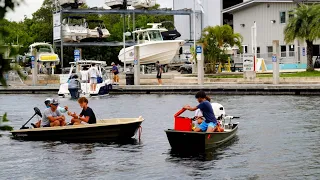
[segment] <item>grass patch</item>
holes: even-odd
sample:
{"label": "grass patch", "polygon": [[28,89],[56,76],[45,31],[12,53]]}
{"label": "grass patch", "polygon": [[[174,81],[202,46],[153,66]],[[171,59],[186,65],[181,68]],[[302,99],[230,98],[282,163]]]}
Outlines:
{"label": "grass patch", "polygon": [[302,71],[304,72],[289,73],[281,73],[280,77],[320,77],[320,71]]}
{"label": "grass patch", "polygon": [[[280,77],[286,78],[295,77],[320,77],[320,71],[313,71],[311,72],[305,71],[301,72],[287,73],[280,73]],[[207,75],[204,77],[210,78],[214,78],[218,79],[223,78],[243,78],[243,75],[241,74],[218,74],[214,75]],[[257,78],[269,78],[273,77],[273,74],[271,73],[269,74],[257,74]],[[194,77],[196,77],[195,75]]]}

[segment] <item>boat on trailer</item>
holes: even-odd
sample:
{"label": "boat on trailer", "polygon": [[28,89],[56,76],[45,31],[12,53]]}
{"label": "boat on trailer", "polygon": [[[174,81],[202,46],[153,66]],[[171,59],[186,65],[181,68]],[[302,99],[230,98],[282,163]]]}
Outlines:
{"label": "boat on trailer", "polygon": [[97,124],[86,124],[57,127],[51,127],[31,128],[24,126],[36,115],[41,116],[41,112],[38,108],[34,108],[36,113],[18,130],[11,131],[14,139],[24,140],[31,141],[56,141],[79,142],[110,142],[126,140],[130,140],[137,132],[141,125],[144,120],[141,116],[137,118],[120,118],[97,120]]}
{"label": "boat on trailer", "polygon": [[[185,110],[184,108],[174,115],[175,121],[175,125],[174,129],[169,129],[165,131],[166,134],[171,147],[174,152],[191,152],[204,153],[208,150],[216,148],[228,142],[235,137],[238,130],[239,122],[233,123],[231,119],[240,118],[238,117],[218,115],[215,115],[219,117],[218,121],[223,129],[223,132],[214,132],[210,133],[204,132],[196,132],[192,131],[192,119],[187,117],[180,116]],[[217,103],[212,103],[214,111],[224,112],[224,109],[221,110],[221,106],[223,109],[223,106]]]}
{"label": "boat on trailer", "polygon": [[84,97],[101,96],[109,94],[109,92],[112,88],[112,82],[111,80],[107,74],[108,73],[106,69],[105,68],[106,64],[104,61],[86,60],[81,60],[79,61],[69,63],[71,64],[70,71],[67,78],[64,79],[60,86],[58,93],[59,97],[71,97],[70,93],[68,89],[68,81],[72,75],[74,73],[82,75],[81,74],[81,70],[85,67],[89,68],[93,65],[91,64],[96,64],[98,70],[100,75],[102,75],[102,82],[98,82],[96,87],[96,91],[91,91],[90,89],[91,85],[90,82],[81,80],[81,84],[80,97]]}

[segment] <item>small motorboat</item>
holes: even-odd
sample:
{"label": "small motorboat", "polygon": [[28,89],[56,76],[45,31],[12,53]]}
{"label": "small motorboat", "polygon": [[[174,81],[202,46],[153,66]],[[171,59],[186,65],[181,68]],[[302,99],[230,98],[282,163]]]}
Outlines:
{"label": "small motorboat", "polygon": [[[169,129],[165,131],[169,142],[171,146],[173,151],[178,152],[192,152],[203,153],[207,150],[213,149],[218,147],[234,138],[238,129],[238,123],[233,123],[231,120],[235,118],[239,118],[240,117],[226,116],[220,116],[218,120],[221,127],[225,130],[222,132],[215,132],[211,133],[201,132],[196,132],[192,131],[192,119],[190,118],[180,116],[185,110],[184,108],[174,115],[175,121],[174,129]],[[224,112],[224,109],[221,110],[222,105],[216,103],[212,103],[213,107],[214,111]]]}
{"label": "small motorboat", "polygon": [[35,114],[18,130],[11,131],[13,138],[21,140],[38,141],[56,141],[79,142],[109,142],[127,140],[132,138],[136,133],[144,120],[142,117],[134,118],[121,118],[109,119],[97,120],[97,124],[88,124],[57,127],[28,128],[26,125],[36,114],[42,117],[41,113],[39,109],[35,107]]}
{"label": "small motorboat", "polygon": [[[45,67],[47,72],[48,68],[53,70],[52,66],[53,67],[59,64],[60,63],[60,59],[58,55],[55,53],[53,48],[51,44],[42,42],[37,42],[37,43],[30,44],[28,53],[26,53],[26,57],[31,60],[30,57],[34,54],[32,53],[36,52],[36,55],[34,60],[37,61],[40,68],[38,69],[42,71],[40,72],[45,72],[43,68],[41,67]],[[54,71],[51,72],[54,74]]]}
{"label": "small motorboat", "polygon": [[106,65],[106,62],[102,61],[86,60],[79,60],[81,61],[74,62],[70,62],[71,66],[69,74],[65,76],[61,75],[60,78],[60,87],[58,93],[59,96],[64,98],[66,97],[70,97],[70,93],[68,89],[68,81],[72,75],[73,73],[80,74],[81,74],[81,70],[86,67],[87,68],[91,67],[94,63],[96,65],[100,75],[102,75],[101,79],[102,81],[98,83],[96,87],[96,91],[91,91],[90,89],[91,83],[82,79],[81,80],[81,84],[80,97],[84,97],[101,96],[109,94],[109,92],[112,88],[112,82],[108,75],[106,74],[108,73],[104,66]]}
{"label": "small motorboat", "polygon": [[70,16],[63,19],[62,24],[62,28],[63,40],[66,42],[78,42],[82,40],[83,39],[87,38],[88,32],[87,25],[86,21],[84,17],[76,16]]}

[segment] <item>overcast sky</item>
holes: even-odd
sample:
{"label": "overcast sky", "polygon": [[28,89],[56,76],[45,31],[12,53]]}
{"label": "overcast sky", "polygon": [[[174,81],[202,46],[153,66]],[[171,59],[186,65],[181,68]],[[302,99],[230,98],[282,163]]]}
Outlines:
{"label": "overcast sky", "polygon": [[[43,2],[43,0],[24,0],[24,3],[14,10],[16,11],[14,12],[7,13],[6,17],[8,20],[17,21],[23,20],[25,15],[26,15],[29,17],[31,17],[32,13],[39,9]],[[86,0],[88,5],[92,7],[100,7],[104,5],[105,0]],[[173,4],[173,0],[156,0],[159,5],[160,3],[161,7],[171,7],[172,9]]]}

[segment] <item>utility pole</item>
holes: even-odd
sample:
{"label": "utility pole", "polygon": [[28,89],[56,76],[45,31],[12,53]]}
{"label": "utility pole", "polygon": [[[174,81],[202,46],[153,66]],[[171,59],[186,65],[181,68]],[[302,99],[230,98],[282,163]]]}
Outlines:
{"label": "utility pole", "polygon": [[279,40],[274,40],[273,43],[273,54],[272,58],[273,68],[273,84],[279,84],[279,63],[280,53],[279,44]]}

